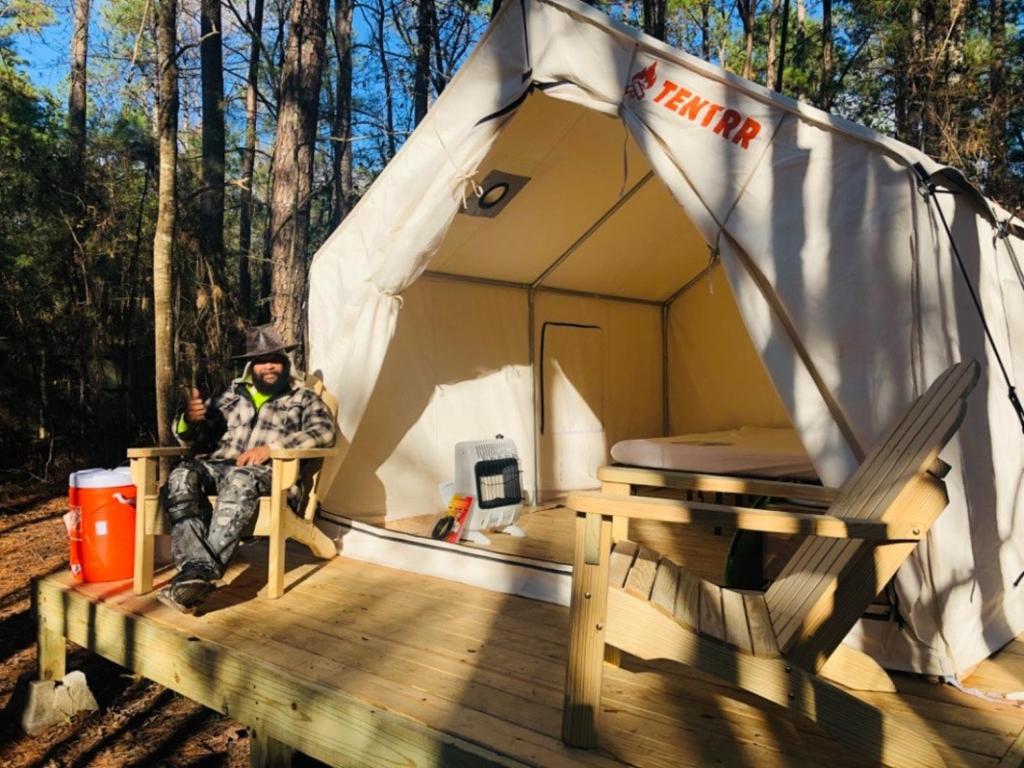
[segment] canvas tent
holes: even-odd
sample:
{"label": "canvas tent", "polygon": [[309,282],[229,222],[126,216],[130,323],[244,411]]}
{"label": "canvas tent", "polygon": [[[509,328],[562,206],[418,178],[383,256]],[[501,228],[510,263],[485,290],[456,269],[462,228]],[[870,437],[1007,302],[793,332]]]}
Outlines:
{"label": "canvas tent", "polygon": [[[959,175],[905,145],[767,91],[622,26],[575,0],[508,0],[479,45],[393,161],[315,257],[311,270],[308,322],[310,361],[341,400],[340,426],[349,450],[323,502],[329,512],[365,520],[427,513],[437,508],[437,483],[452,477],[453,443],[501,434],[514,439],[525,464],[525,486],[542,495],[594,485],[593,472],[616,440],[753,425],[795,427],[823,482],[838,486],[893,417],[952,361],[971,356],[986,370],[959,436],[949,447],[951,505],[895,581],[902,621],[861,623],[848,640],[892,668],[955,675],[1024,630],[1024,605],[1016,585],[1024,566],[1024,442],[1002,378],[938,214],[942,207],[1012,381],[1024,381],[1024,291],[1013,251],[1024,255],[1018,223],[973,190]],[[493,212],[482,208],[475,195],[498,180],[514,191]],[[921,167],[947,194],[928,195],[912,165]]]}

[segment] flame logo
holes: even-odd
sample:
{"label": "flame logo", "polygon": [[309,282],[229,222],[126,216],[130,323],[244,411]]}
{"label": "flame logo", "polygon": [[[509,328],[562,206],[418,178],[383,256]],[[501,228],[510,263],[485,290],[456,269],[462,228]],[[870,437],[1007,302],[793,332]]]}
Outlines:
{"label": "flame logo", "polygon": [[626,88],[626,93],[637,100],[643,99],[647,89],[652,88],[656,82],[656,70],[657,62],[653,62],[647,67],[634,74]]}

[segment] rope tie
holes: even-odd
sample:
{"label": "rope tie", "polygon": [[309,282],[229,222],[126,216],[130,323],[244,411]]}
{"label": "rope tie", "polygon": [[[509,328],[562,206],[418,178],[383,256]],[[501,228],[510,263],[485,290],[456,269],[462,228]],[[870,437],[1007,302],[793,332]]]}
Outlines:
{"label": "rope tie", "polygon": [[452,183],[452,191],[456,200],[461,199],[463,209],[468,207],[467,202],[466,185],[469,184],[472,191],[478,198],[482,197],[484,190],[474,179],[479,171],[478,166],[468,171],[462,170],[451,154],[436,126],[432,124],[434,134],[450,165],[456,173]]}
{"label": "rope tie", "polygon": [[464,209],[468,207],[466,186],[468,185],[473,194],[478,198],[482,198],[484,191],[481,185],[475,181],[475,177],[480,169],[474,168],[470,171],[465,171],[457,173],[453,182],[453,193],[457,199],[461,197],[462,206]]}
{"label": "rope tie", "polygon": [[714,295],[714,282],[713,271],[715,266],[719,263],[721,259],[719,247],[719,241],[721,237],[722,230],[720,229],[714,246],[709,248],[709,259],[707,267],[705,268],[708,278],[709,295]]}

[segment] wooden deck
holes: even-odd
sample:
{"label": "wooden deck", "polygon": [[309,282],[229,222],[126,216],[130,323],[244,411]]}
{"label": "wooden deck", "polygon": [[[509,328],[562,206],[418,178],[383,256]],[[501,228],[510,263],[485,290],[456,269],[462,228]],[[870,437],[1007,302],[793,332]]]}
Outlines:
{"label": "wooden deck", "polygon": [[[58,634],[327,763],[350,766],[468,766],[472,765],[595,766],[855,766],[864,765],[813,726],[690,670],[646,665],[625,658],[622,667],[605,666],[601,749],[588,751],[566,748],[559,739],[568,620],[568,609],[341,558],[325,563],[303,562],[300,550],[289,550],[288,591],[277,601],[264,601],[255,593],[265,582],[266,550],[261,544],[243,547],[229,585],[215,594],[200,617],[181,616],[149,596],[133,597],[128,583],[74,586],[65,572],[36,582],[36,598],[43,631]],[[979,699],[920,679],[896,675],[899,693],[865,695],[874,704],[901,716],[931,740],[950,766],[1021,765],[1024,708]],[[967,683],[996,693],[1024,689],[1024,643],[1017,641],[979,667]]]}

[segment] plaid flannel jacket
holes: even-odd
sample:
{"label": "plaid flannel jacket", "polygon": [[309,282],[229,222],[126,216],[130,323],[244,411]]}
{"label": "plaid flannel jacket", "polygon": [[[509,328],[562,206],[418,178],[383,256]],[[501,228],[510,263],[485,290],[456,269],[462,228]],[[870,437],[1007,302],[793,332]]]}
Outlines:
{"label": "plaid flannel jacket", "polygon": [[[247,392],[245,379],[236,379],[229,389],[207,403],[208,420],[212,416],[218,423],[215,429],[224,431],[209,459],[215,461],[232,461],[247,450],[264,445],[274,448],[293,449],[327,447],[333,445],[335,437],[333,416],[323,400],[313,391],[292,381],[290,389],[276,395],[262,405],[258,411]],[[183,442],[188,443],[192,437],[193,429],[177,436]]]}

